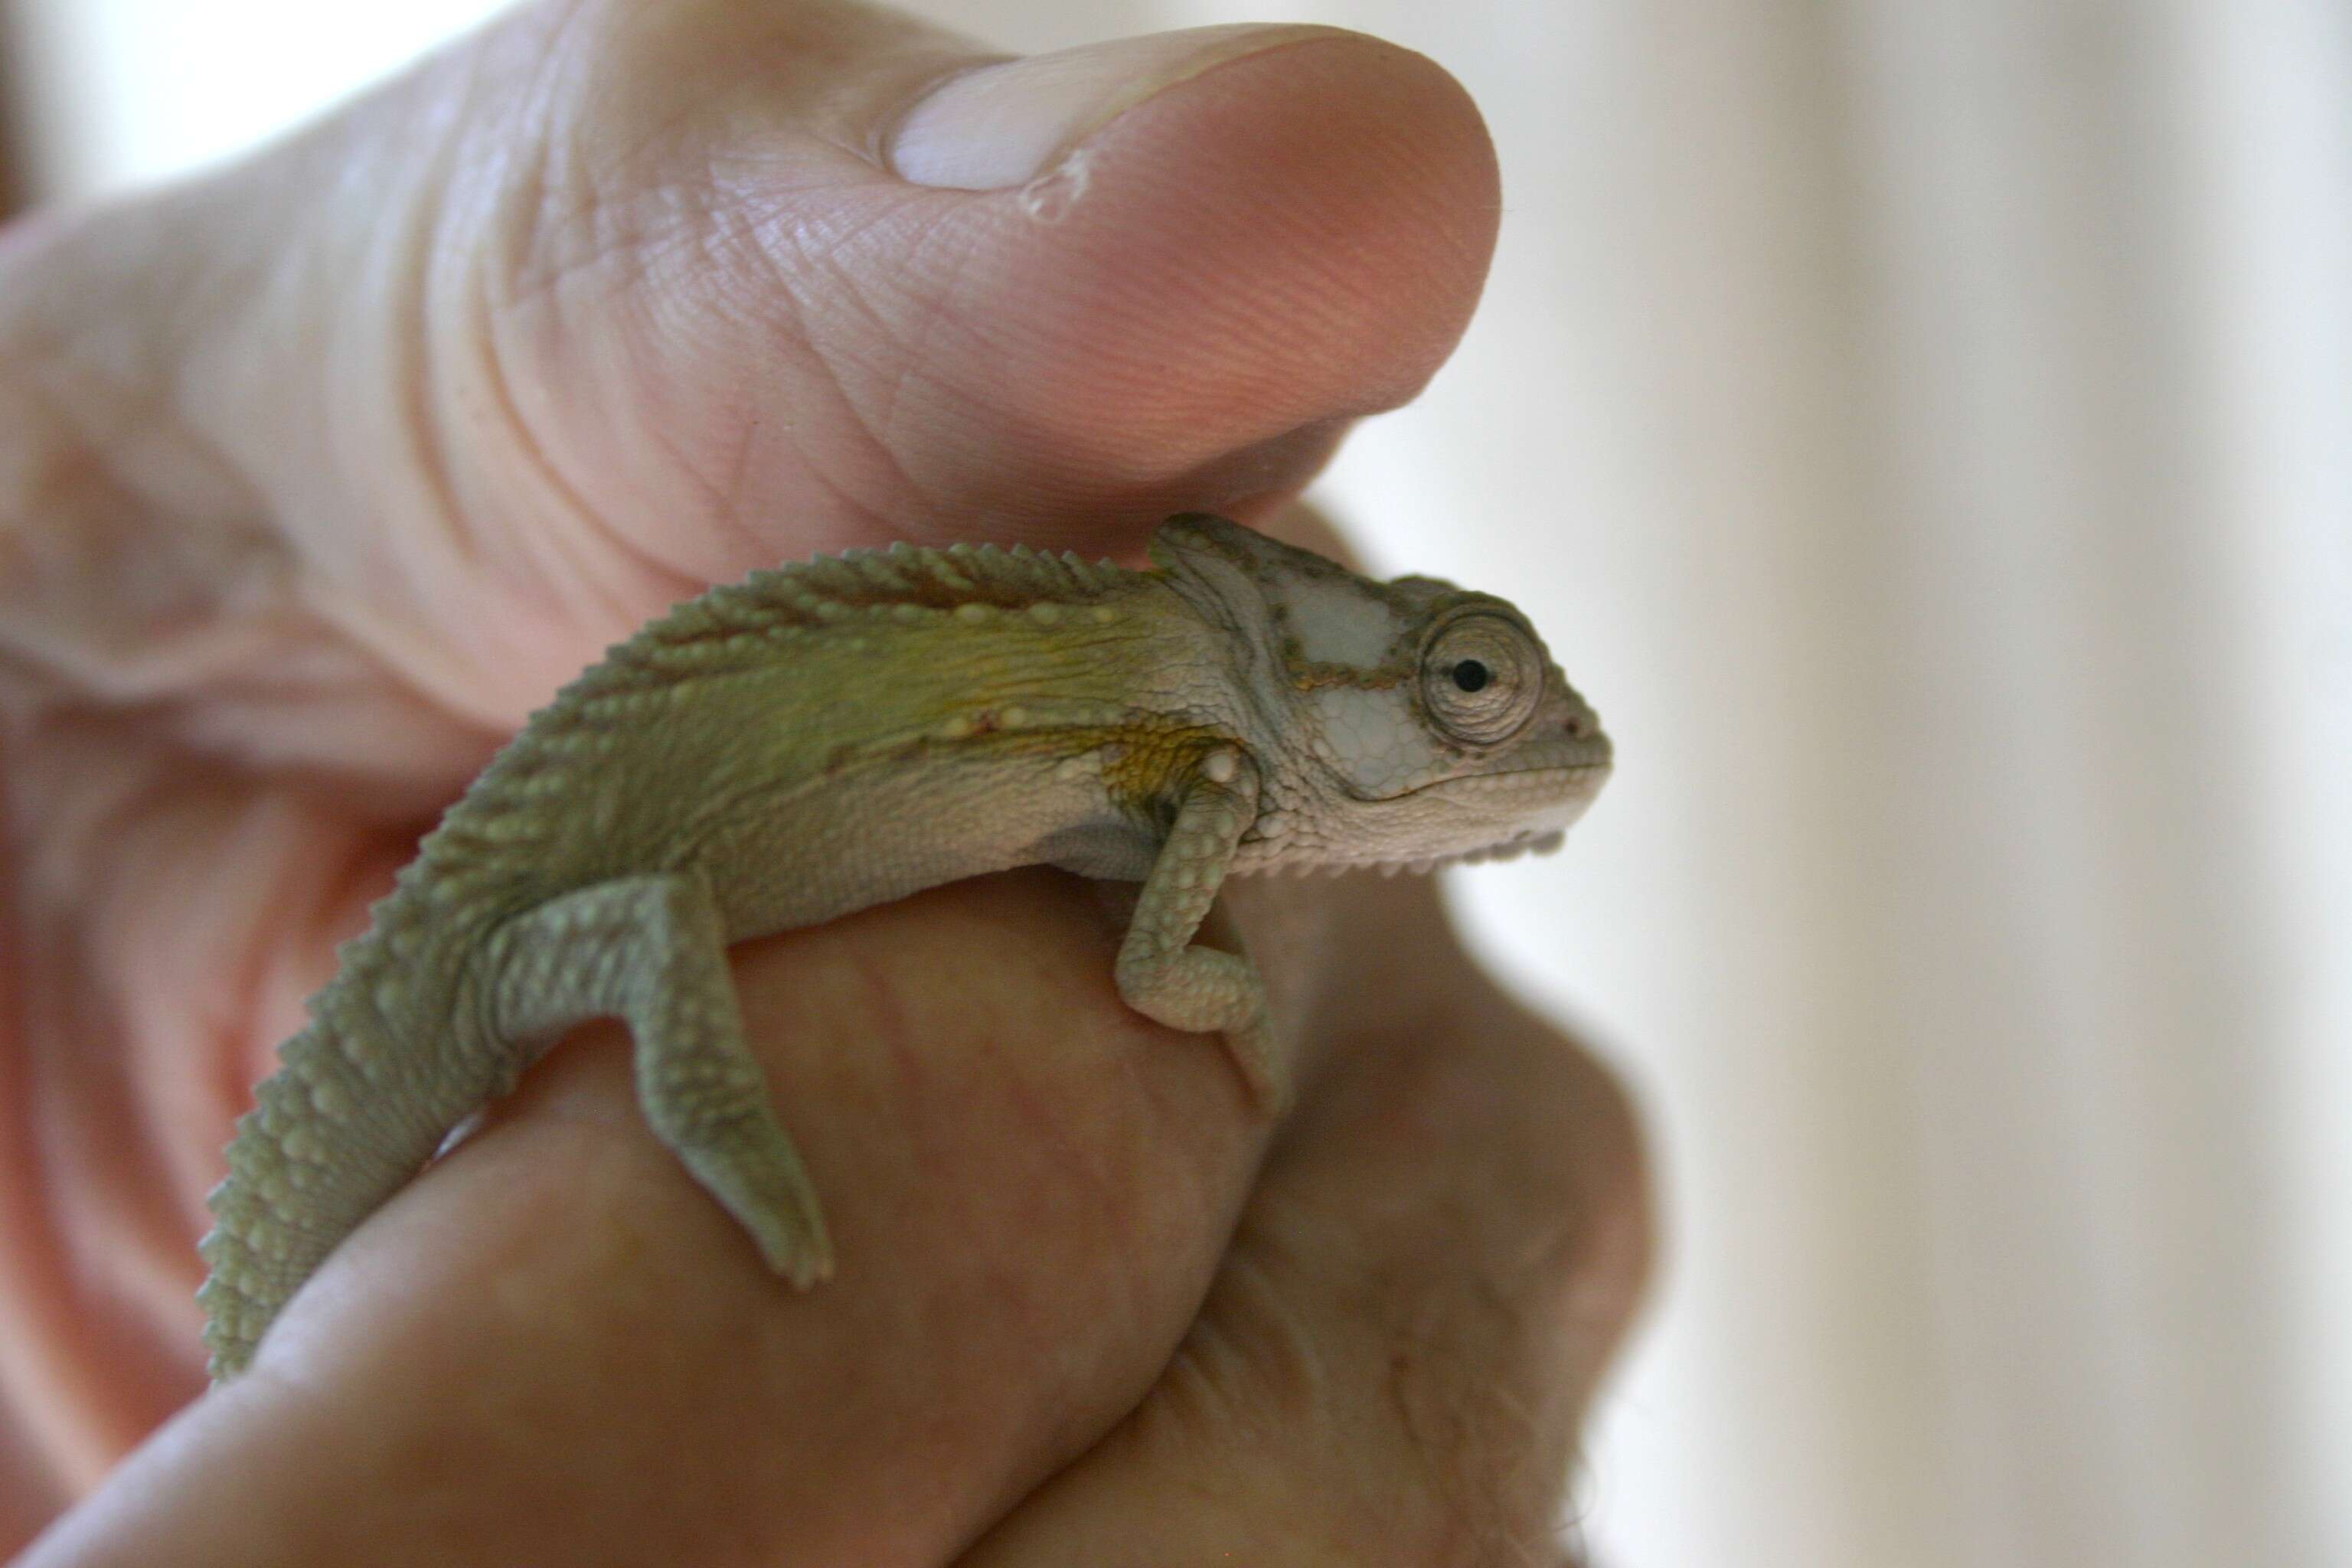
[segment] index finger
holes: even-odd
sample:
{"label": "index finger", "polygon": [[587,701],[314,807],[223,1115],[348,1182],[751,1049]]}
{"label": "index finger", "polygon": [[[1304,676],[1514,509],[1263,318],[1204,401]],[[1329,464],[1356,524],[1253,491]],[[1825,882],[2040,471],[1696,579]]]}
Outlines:
{"label": "index finger", "polygon": [[767,1273],[748,1240],[645,1128],[617,1032],[593,1029],[559,1050],[508,1107],[353,1236],[288,1309],[246,1375],[201,1400],[130,1463],[29,1563],[227,1563],[941,1562],[1132,1406],[1191,1321],[1248,1185],[1263,1132],[1215,1038],[1169,1032],[1127,1009],[1110,985],[1117,924],[1068,878],[1036,870],[955,885],[834,923],[748,944],[735,955],[748,1030],[828,1201],[843,1265],[831,1285],[799,1296]]}

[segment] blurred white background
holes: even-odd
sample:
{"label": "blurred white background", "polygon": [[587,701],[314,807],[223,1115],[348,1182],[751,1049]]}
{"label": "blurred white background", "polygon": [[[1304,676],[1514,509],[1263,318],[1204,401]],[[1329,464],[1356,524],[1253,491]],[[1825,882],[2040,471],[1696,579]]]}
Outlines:
{"label": "blurred white background", "polygon": [[[1306,18],[1373,31],[1432,54],[1467,83],[1493,122],[1508,205],[1492,289],[1464,349],[1423,402],[1361,432],[1323,489],[1387,563],[1510,587],[1608,718],[1622,755],[1619,777],[1562,858],[1469,874],[1455,890],[1487,949],[1523,987],[1584,1023],[1638,1087],[1656,1138],[1671,1241],[1657,1305],[1601,1417],[1577,1511],[1600,1562],[1627,1567],[2352,1563],[2352,12],[2335,0],[1923,0],[1878,5],[1715,0],[1294,0],[1270,12],[1226,0],[925,0],[912,8],[1019,49],[1210,21]],[[79,195],[169,174],[304,116],[492,8],[479,0],[332,6],[287,0],[12,0],[29,52],[42,188]]]}

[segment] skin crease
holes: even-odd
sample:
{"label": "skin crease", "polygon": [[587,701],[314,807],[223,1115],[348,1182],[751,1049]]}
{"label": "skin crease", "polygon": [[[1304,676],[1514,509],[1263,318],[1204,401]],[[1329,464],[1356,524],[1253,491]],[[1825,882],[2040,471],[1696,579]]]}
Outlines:
{"label": "skin crease", "polygon": [[1639,1142],[1622,1095],[1591,1059],[1500,996],[1463,958],[1422,882],[1245,883],[1230,903],[1301,1053],[1298,1104],[1279,1127],[1252,1120],[1217,1042],[1157,1028],[1119,1004],[1109,977],[1127,892],[1040,870],[974,881],[734,951],[750,1032],[829,1203],[843,1267],[831,1286],[794,1297],[642,1126],[617,1027],[586,1029],[329,1261],[239,1382],[201,1401],[194,1247],[231,1117],[414,839],[530,706],[636,623],[686,592],[773,561],[888,539],[1024,541],[1130,559],[1165,511],[1217,509],[1330,549],[1291,500],[1352,418],[1409,398],[1451,350],[1482,282],[1497,205],[1491,148],[1461,89],[1428,61],[1354,35],[1286,27],[1091,130],[1086,195],[1048,225],[1007,194],[911,188],[874,154],[923,86],[982,52],[896,17],[833,5],[637,2],[527,6],[303,135],[194,184],[0,231],[0,1547],[70,1509],[26,1563],[1441,1563],[1549,1561],[1580,1421],[1637,1300],[1651,1246]]}

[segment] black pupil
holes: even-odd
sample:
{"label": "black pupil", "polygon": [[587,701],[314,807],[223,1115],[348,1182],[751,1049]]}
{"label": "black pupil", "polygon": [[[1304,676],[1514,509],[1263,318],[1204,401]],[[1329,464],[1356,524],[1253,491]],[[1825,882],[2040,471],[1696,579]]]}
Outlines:
{"label": "black pupil", "polygon": [[1489,682],[1491,673],[1483,662],[1474,659],[1466,659],[1459,662],[1453,668],[1452,677],[1458,689],[1465,692],[1475,693],[1484,689]]}

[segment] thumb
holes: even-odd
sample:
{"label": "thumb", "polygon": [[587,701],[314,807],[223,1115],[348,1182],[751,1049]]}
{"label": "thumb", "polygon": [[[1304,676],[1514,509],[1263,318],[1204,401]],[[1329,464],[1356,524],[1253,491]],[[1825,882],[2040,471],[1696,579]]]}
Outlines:
{"label": "thumb", "polygon": [[201,184],[86,225],[12,271],[30,320],[79,314],[151,346],[206,473],[205,504],[268,520],[311,613],[441,706],[500,731],[647,614],[710,583],[817,550],[887,541],[1009,537],[1123,555],[1164,512],[1199,507],[1260,516],[1303,485],[1352,418],[1409,399],[1453,348],[1481,287],[1498,210],[1492,150],[1467,96],[1431,61],[1357,34],[1299,26],[1204,28],[1013,61],[887,12],[816,0],[550,0],[523,7],[295,140]]}
{"label": "thumb", "polygon": [[[599,216],[658,191],[658,212],[632,225],[635,244],[592,247],[600,263],[541,311],[531,381],[579,391],[541,424],[566,442],[571,467],[658,477],[667,492],[627,530],[635,544],[697,577],[723,575],[777,548],[868,542],[878,519],[896,535],[962,538],[978,530],[1118,548],[1171,509],[1269,507],[1306,480],[1349,418],[1409,399],[1453,348],[1482,285],[1497,209],[1492,156],[1476,113],[1454,82],[1426,59],[1358,35],[1299,26],[1226,27],[1134,38],[1021,60],[978,61],[895,18],[853,9],[705,5],[639,11],[577,111],[628,164],[594,183]],[[532,247],[577,245],[577,231],[533,236]],[[619,386],[597,369],[617,361],[631,372]],[[544,254],[520,268],[531,279],[552,270]]]}

